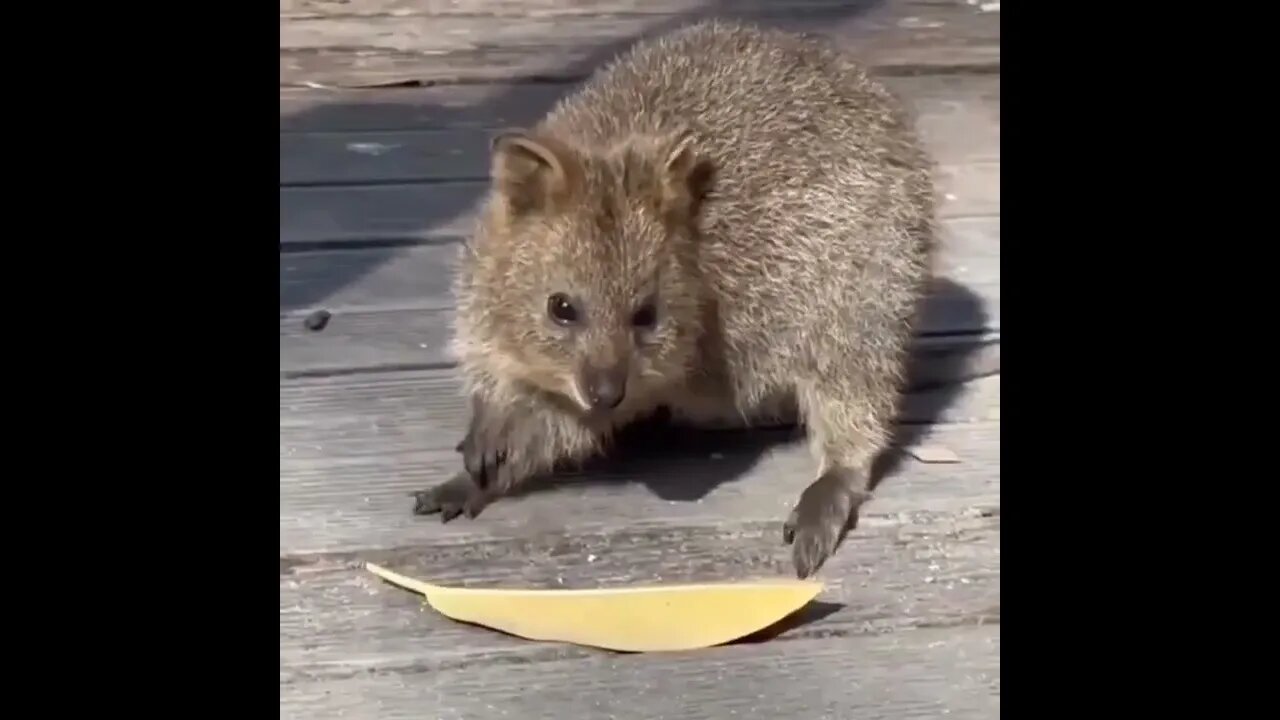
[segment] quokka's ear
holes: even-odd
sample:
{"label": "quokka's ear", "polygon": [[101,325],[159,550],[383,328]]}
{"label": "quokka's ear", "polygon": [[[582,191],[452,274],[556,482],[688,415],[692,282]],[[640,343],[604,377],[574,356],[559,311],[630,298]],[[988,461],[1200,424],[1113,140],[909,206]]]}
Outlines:
{"label": "quokka's ear", "polygon": [[715,175],[713,162],[698,150],[696,138],[691,131],[681,130],[670,135],[658,143],[656,156],[661,204],[664,211],[679,220],[688,221],[696,217],[707,194],[711,191]]}
{"label": "quokka's ear", "polygon": [[517,214],[550,210],[569,196],[575,189],[581,177],[580,161],[574,151],[566,145],[550,137],[538,137],[524,130],[514,129],[500,132],[491,140],[491,179],[496,189],[506,200],[512,211]]}

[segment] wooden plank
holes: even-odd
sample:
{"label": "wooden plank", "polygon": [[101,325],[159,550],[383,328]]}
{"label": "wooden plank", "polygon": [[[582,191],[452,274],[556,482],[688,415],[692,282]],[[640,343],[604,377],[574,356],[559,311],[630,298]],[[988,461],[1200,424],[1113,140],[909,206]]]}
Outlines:
{"label": "wooden plank", "polygon": [[[576,84],[499,83],[482,85],[456,85],[433,87],[336,90],[280,88],[280,132],[387,132],[422,130],[493,129],[531,124],[548,110],[556,100],[572,90]],[[992,144],[986,134],[999,127],[1000,75],[960,75],[929,75],[880,78],[891,90],[916,107],[916,113],[926,122],[934,116],[949,124],[963,123],[964,132],[975,132],[974,144],[985,147]]]}
{"label": "wooden plank", "polygon": [[[328,102],[292,112],[316,113],[318,121],[299,120],[294,124],[306,127],[323,123],[344,124],[343,115],[359,114],[366,123],[400,127],[379,132],[329,131],[292,132],[281,135],[280,160],[281,183],[286,185],[472,179],[487,178],[490,140],[495,126],[463,123],[461,127],[450,127],[455,108],[436,110],[434,118],[414,91],[401,90],[385,94],[376,102],[348,92]],[[903,78],[892,84],[913,112],[925,144],[937,162],[948,165],[998,161],[1000,148],[998,76],[965,76],[963,82],[941,83],[935,78]],[[507,113],[487,115],[490,123],[513,121],[512,125],[531,123],[569,88],[558,86],[533,86],[540,93],[519,93],[525,109],[517,121]],[[404,122],[428,123],[433,129],[415,129]],[[473,123],[479,122],[475,115],[468,115]]]}
{"label": "wooden plank", "polygon": [[[424,545],[343,556],[290,557],[281,566],[281,664],[285,682],[344,677],[363,672],[440,671],[458,667],[597,657],[606,653],[568,645],[531,642],[450,620],[422,607],[420,596],[378,580],[363,569],[363,562],[375,562],[432,582],[469,587],[575,588],[744,579],[790,575],[792,571],[775,523],[727,523],[721,527],[619,528],[604,534],[533,534],[519,539]],[[1000,622],[1000,517],[973,513],[958,517],[933,515],[904,520],[875,519],[857,527],[820,574],[826,585],[816,606],[766,633],[776,643],[819,637],[843,637],[934,627]]]}
{"label": "wooden plank", "polygon": [[1000,214],[1000,162],[974,162],[959,164],[942,164],[938,166],[936,186],[943,197],[938,209],[938,216],[943,219],[962,217]]}
{"label": "wooden plank", "polygon": [[462,182],[438,182],[381,186],[315,187],[281,187],[280,192],[280,243],[285,244],[314,245],[379,240],[455,239],[468,233],[473,225],[475,209],[487,188],[486,181],[475,180]]}
{"label": "wooden plank", "polygon": [[[320,18],[421,17],[472,17],[483,16],[523,18],[527,16],[546,17],[660,15],[684,15],[706,11],[708,3],[704,0],[361,0],[354,4],[349,0],[280,0],[280,17],[284,20]],[[847,14],[860,3],[856,0],[787,0],[786,8],[797,10],[826,10]],[[714,5],[718,11],[756,12],[776,10],[779,0],[722,0]],[[900,4],[907,7],[937,5],[936,0],[911,0]]]}
{"label": "wooden plank", "polygon": [[[438,310],[454,307],[450,282],[456,255],[456,244],[445,243],[410,247],[288,253],[280,257],[280,312],[292,318],[322,306],[335,314],[334,328],[344,326],[339,314],[393,309]],[[1000,225],[997,217],[953,218],[942,223],[943,245],[937,264],[937,280],[919,329],[920,333],[971,332],[1000,328]],[[381,217],[390,225],[389,214]]]}
{"label": "wooden plank", "polygon": [[[322,333],[306,329],[300,313],[290,313],[280,318],[280,371],[285,375],[340,373],[351,370],[404,367],[450,367],[457,361],[448,347],[452,332],[450,326],[452,309],[418,309],[352,310],[333,315]],[[972,367],[982,369],[980,374],[990,374],[999,370],[999,330],[985,330],[982,318],[975,313],[964,320],[972,321],[972,327],[960,329],[953,323],[948,331],[967,333],[941,335],[923,334],[915,340],[915,359],[926,364],[949,362],[968,367],[971,359],[966,357],[963,362],[954,355],[981,354],[983,360]],[[959,377],[924,370],[921,380],[931,382],[943,377]]]}
{"label": "wooden plank", "polygon": [[[487,181],[478,179],[472,181],[436,182],[367,186],[281,187],[280,192],[280,243],[310,246],[381,240],[453,239],[468,234],[473,225],[476,207],[487,188]],[[939,167],[938,189],[943,198],[938,208],[941,219],[1000,214],[1000,163],[996,161]]]}
{"label": "wooden plank", "polygon": [[[608,459],[530,487],[530,493],[493,504],[475,521],[449,523],[410,515],[411,493],[448,478],[461,467],[453,447],[466,431],[466,407],[451,371],[408,371],[377,374],[289,380],[281,382],[281,552],[296,553],[386,548],[441,540],[523,536],[536,529],[566,532],[602,531],[624,525],[722,523],[728,521],[781,522],[814,473],[813,462],[802,440],[790,431],[659,433],[632,438]],[[957,512],[999,505],[999,424],[982,420],[999,412],[999,376],[907,396],[901,416],[906,421],[955,423],[939,425],[907,424],[898,426],[898,441],[904,446],[943,446],[958,456],[961,462],[937,465],[902,457],[866,511],[874,515],[922,512]],[[658,457],[640,446],[663,447]]]}
{"label": "wooden plank", "polygon": [[[333,316],[323,332],[310,331],[296,314],[283,315],[280,321],[280,368],[283,376],[337,374],[360,370],[400,368],[435,368],[452,366],[456,360],[449,350],[451,310],[427,309],[396,309],[344,312]],[[955,333],[961,321],[972,321],[966,335],[926,336],[917,338],[912,359],[914,382],[923,385],[961,381],[999,371],[999,330],[983,332],[982,317],[976,313],[966,316],[954,311],[947,328]],[[926,328],[940,326],[942,312],[930,308],[925,312],[930,321]]]}
{"label": "wooden plank", "polygon": [[480,2],[466,15],[422,14],[354,16],[339,15],[281,18],[280,85],[289,86],[363,87],[411,82],[428,84],[447,83],[510,82],[514,80],[563,81],[580,79],[638,38],[663,32],[698,18],[711,15],[740,18],[793,30],[820,32],[853,49],[871,66],[885,74],[959,68],[994,69],[999,67],[999,18],[969,5],[914,0],[893,0],[874,4],[852,2],[817,6],[779,8],[771,3],[738,9],[727,3],[657,14],[632,13],[539,15],[523,12],[516,16],[488,13]]}
{"label": "wooden plank", "polygon": [[282,375],[337,373],[350,369],[401,367],[450,367],[457,361],[447,346],[451,336],[450,320],[453,309],[395,309],[370,311],[354,310],[333,316],[322,333],[307,330],[298,314],[291,313],[280,317],[280,367]]}
{"label": "wooden plank", "polygon": [[553,101],[572,88],[566,84],[496,83],[495,84],[383,89],[336,90],[280,88],[280,129],[282,133],[317,132],[392,132],[410,130],[494,129],[529,124],[547,111]]}
{"label": "wooden plank", "polygon": [[[455,369],[429,369],[282,379],[280,386],[280,435],[282,455],[303,465],[343,457],[375,457],[379,450],[394,454],[445,451],[448,462],[457,461],[453,449],[466,427],[468,412]],[[999,404],[999,375],[955,385],[906,394],[898,418],[904,423],[969,423],[985,419]],[[749,440],[736,433],[712,433],[709,441],[733,444]],[[764,437],[760,442],[789,442],[790,437]],[[675,442],[680,439],[662,436],[665,442]],[[962,436],[967,442],[978,436]]]}
{"label": "wooden plank", "polygon": [[994,720],[1000,716],[1000,629],[998,624],[964,628],[925,629],[845,639],[814,639],[721,647],[698,652],[655,655],[596,655],[586,658],[454,668],[438,672],[368,673],[346,679],[281,684],[281,718],[329,719],[470,718],[610,718],[618,720],[754,718],[896,720],[948,717],[957,720]]}
{"label": "wooden plank", "polygon": [[454,306],[450,284],[453,264],[457,249],[454,243],[405,248],[386,248],[282,254],[280,260],[280,309],[282,314],[306,314],[314,308],[323,306],[336,314],[341,312],[399,308],[424,309],[446,309]]}
{"label": "wooden plank", "polygon": [[[405,360],[389,364],[439,364],[417,351],[443,352],[440,330],[422,330],[422,324],[436,322],[438,316],[414,313],[433,313],[453,308],[447,264],[452,256],[447,247],[431,246],[413,249],[291,254],[281,258],[281,353],[282,372],[361,366],[355,356],[363,354],[375,363],[386,356],[378,345],[405,350]],[[926,299],[916,332],[923,336],[961,334],[998,335],[1001,325],[1000,283],[988,279],[999,258],[960,268],[953,275],[979,277],[980,281],[958,282],[943,276]],[[320,307],[331,313],[330,322],[323,332],[297,330],[307,315]],[[409,325],[396,325],[392,316],[370,314],[396,312],[395,318],[410,318]],[[336,362],[343,359],[356,361],[351,365]],[[338,354],[325,356],[333,348]],[[350,354],[342,355],[342,345]]]}

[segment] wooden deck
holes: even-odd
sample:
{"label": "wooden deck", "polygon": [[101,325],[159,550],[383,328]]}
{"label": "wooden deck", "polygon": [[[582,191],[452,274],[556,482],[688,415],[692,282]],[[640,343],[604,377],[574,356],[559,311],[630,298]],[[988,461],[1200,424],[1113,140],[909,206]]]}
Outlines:
{"label": "wooden deck", "polygon": [[[906,718],[998,718],[1000,708],[999,5],[942,0],[721,0],[281,0],[281,383],[281,718]],[[941,277],[917,343],[913,392],[903,407],[898,442],[908,451],[821,576],[828,584],[819,605],[765,641],[672,655],[623,655],[520,640],[446,620],[421,606],[420,597],[373,579],[358,566],[367,559],[438,582],[474,585],[591,586],[791,573],[780,525],[813,473],[807,454],[791,437],[730,434],[668,441],[663,457],[631,456],[492,506],[475,521],[413,517],[411,493],[453,473],[467,415],[445,346],[451,305],[446,262],[484,185],[487,137],[497,127],[531,122],[594,67],[637,37],[709,14],[824,32],[863,55],[912,105],[942,172],[944,243]],[[323,331],[307,330],[302,319],[321,307],[333,314]]]}

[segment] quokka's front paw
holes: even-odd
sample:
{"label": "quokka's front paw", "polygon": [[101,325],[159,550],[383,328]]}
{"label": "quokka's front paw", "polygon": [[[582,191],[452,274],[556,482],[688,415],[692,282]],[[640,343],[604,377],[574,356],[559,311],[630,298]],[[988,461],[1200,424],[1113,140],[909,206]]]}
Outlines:
{"label": "quokka's front paw", "polygon": [[463,456],[464,465],[476,485],[491,496],[501,496],[525,480],[538,466],[538,458],[547,451],[547,435],[544,426],[534,417],[518,413],[504,414],[482,409],[473,414],[468,433],[458,447]]}
{"label": "quokka's front paw", "polygon": [[470,473],[464,471],[449,480],[427,490],[414,492],[415,502],[413,510],[414,515],[428,515],[440,513],[442,522],[446,523],[463,514],[472,519],[478,516],[489,501],[484,491],[474,481]]}
{"label": "quokka's front paw", "polygon": [[508,453],[506,423],[486,413],[476,412],[472,417],[468,431],[458,448],[463,456],[464,466],[476,485],[482,489],[497,483],[501,470],[507,459]]}

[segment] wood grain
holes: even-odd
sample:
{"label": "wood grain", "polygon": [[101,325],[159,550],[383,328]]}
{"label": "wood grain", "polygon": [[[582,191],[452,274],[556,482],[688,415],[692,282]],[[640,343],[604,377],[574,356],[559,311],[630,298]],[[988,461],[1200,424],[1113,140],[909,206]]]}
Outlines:
{"label": "wood grain", "polygon": [[[781,7],[798,11],[826,10],[847,15],[873,4],[852,0],[786,0],[785,4],[776,0],[724,0],[710,4],[704,0],[357,0],[280,0],[280,16],[282,20],[325,18],[418,17],[545,17],[560,18],[580,16],[686,15],[709,10],[747,12],[775,12]],[[902,9],[905,15],[912,8],[937,11],[935,6],[949,4],[935,0],[892,0],[891,4]]]}
{"label": "wood grain", "polygon": [[[372,97],[347,92],[319,101],[312,94],[302,95],[311,102],[286,109],[282,100],[282,125],[291,131],[281,135],[280,176],[282,185],[306,185],[434,180],[481,179],[488,177],[489,142],[496,128],[532,124],[569,88],[557,86],[527,86],[538,92],[512,89],[520,103],[519,109],[502,102],[505,112],[468,113],[464,108],[430,106],[441,97],[412,90],[383,91]],[[937,162],[948,165],[999,160],[999,79],[991,76],[967,76],[945,83],[934,77],[896,79],[889,85],[900,94],[914,116],[926,147]],[[473,100],[483,106],[488,102],[478,97]]]}
{"label": "wood grain", "polygon": [[[289,380],[281,383],[281,549],[289,554],[394,547],[450,538],[517,537],[539,528],[568,533],[613,529],[653,523],[721,523],[731,520],[781,521],[814,473],[813,461],[801,440],[792,431],[660,433],[629,438],[609,459],[531,485],[529,493],[493,504],[475,521],[440,524],[438,519],[410,516],[411,493],[452,476],[461,466],[453,447],[465,432],[466,407],[452,373],[438,370]],[[903,446],[939,445],[957,454],[961,462],[936,465],[903,458],[881,485],[868,513],[953,512],[999,505],[999,424],[984,420],[999,412],[999,376],[908,396],[901,417],[919,424],[900,424],[897,439]]]}
{"label": "wood grain", "polygon": [[[362,568],[364,562],[376,562],[410,576],[441,584],[466,587],[581,588],[785,577],[793,572],[776,523],[739,523],[729,520],[719,526],[676,526],[563,536],[551,533],[535,534],[516,540],[477,540],[465,543],[433,544],[346,555],[291,558],[281,575],[281,658],[287,681],[350,677],[367,668],[439,672],[454,667],[608,655],[595,649],[548,643],[534,643],[449,619],[422,606],[422,596],[378,580]],[[875,519],[857,528],[820,574],[826,585],[816,604],[759,636],[788,642],[815,637],[838,638],[922,628],[998,622],[1000,614],[999,517],[974,513],[961,517],[923,516],[903,521]]]}
{"label": "wood grain", "polygon": [[[531,124],[551,107],[556,100],[573,90],[576,84],[497,83],[489,85],[469,85],[411,88],[379,88],[354,90],[280,89],[280,129],[282,133],[370,133],[430,130],[434,131],[492,129]],[[938,135],[942,147],[964,152],[968,148],[998,151],[1000,88],[1000,75],[959,75],[886,76],[880,80],[912,107],[926,136]]]}
{"label": "wood grain", "polygon": [[[330,187],[281,187],[280,192],[280,243],[312,246],[324,243],[350,243],[356,241],[453,238],[468,234],[474,223],[476,206],[487,189],[487,181],[480,178],[467,181],[436,178],[428,182]],[[943,219],[1000,214],[1000,166],[998,161],[938,167],[938,188],[943,197],[939,205],[939,217]]]}
{"label": "wood grain", "polygon": [[[444,310],[453,307],[451,281],[457,249],[452,237],[442,237],[439,244],[403,247],[287,253],[280,257],[280,314],[296,318],[322,306],[337,315],[375,310]],[[920,333],[970,332],[1000,328],[1000,223],[996,216],[946,219],[941,224],[943,241],[936,265],[936,279],[918,328]],[[389,226],[393,223],[386,214],[382,220]],[[416,342],[434,342],[427,337]],[[336,319],[334,328],[344,326]],[[398,234],[388,227],[389,234]]]}
{"label": "wood grain", "polygon": [[851,50],[882,73],[999,68],[999,18],[967,4],[896,0],[881,2],[808,3],[798,6],[771,1],[742,5],[726,2],[672,8],[665,12],[634,12],[642,4],[636,0],[627,11],[572,13],[512,12],[473,1],[464,15],[424,11],[393,14],[310,13],[281,18],[280,85],[289,86],[363,87],[405,83],[466,83],[526,81],[569,81],[581,78],[639,38],[666,31],[698,18],[710,16],[737,18],[798,31],[821,32]]}
{"label": "wood grain", "polygon": [[[322,333],[307,329],[298,314],[291,313],[280,318],[280,368],[283,377],[289,378],[307,375],[342,374],[368,370],[446,368],[454,365],[455,359],[448,348],[452,311],[447,309],[393,309],[389,310],[352,310],[333,315]],[[947,324],[948,335],[924,335],[916,339],[912,356],[913,382],[919,385],[959,381],[999,372],[999,331],[980,327],[980,321],[962,329],[960,321],[981,319],[952,312],[956,321]],[[935,320],[925,328],[939,327],[939,313],[935,311],[932,316]]]}
{"label": "wood grain", "polygon": [[[386,451],[398,454],[418,449],[429,451],[451,449],[459,441],[451,436],[465,432],[468,409],[456,372],[450,369],[428,369],[345,375],[281,379],[280,392],[282,415],[280,426],[282,448],[291,458],[321,460],[342,455],[343,448],[382,444]],[[984,419],[999,402],[999,376],[991,376],[956,385],[910,393],[903,398],[898,416],[901,423],[961,423]],[[310,447],[326,444],[312,453]]]}
{"label": "wood grain", "polygon": [[367,673],[345,680],[287,683],[281,685],[281,718],[324,720],[329,718],[393,720],[401,718],[522,718],[556,720],[568,718],[608,718],[619,720],[755,718],[893,720],[952,718],[959,720],[993,720],[1000,716],[1000,627],[988,625],[962,628],[927,629],[852,638],[822,638],[732,646],[659,657],[648,655],[610,655],[451,669],[438,672]]}

